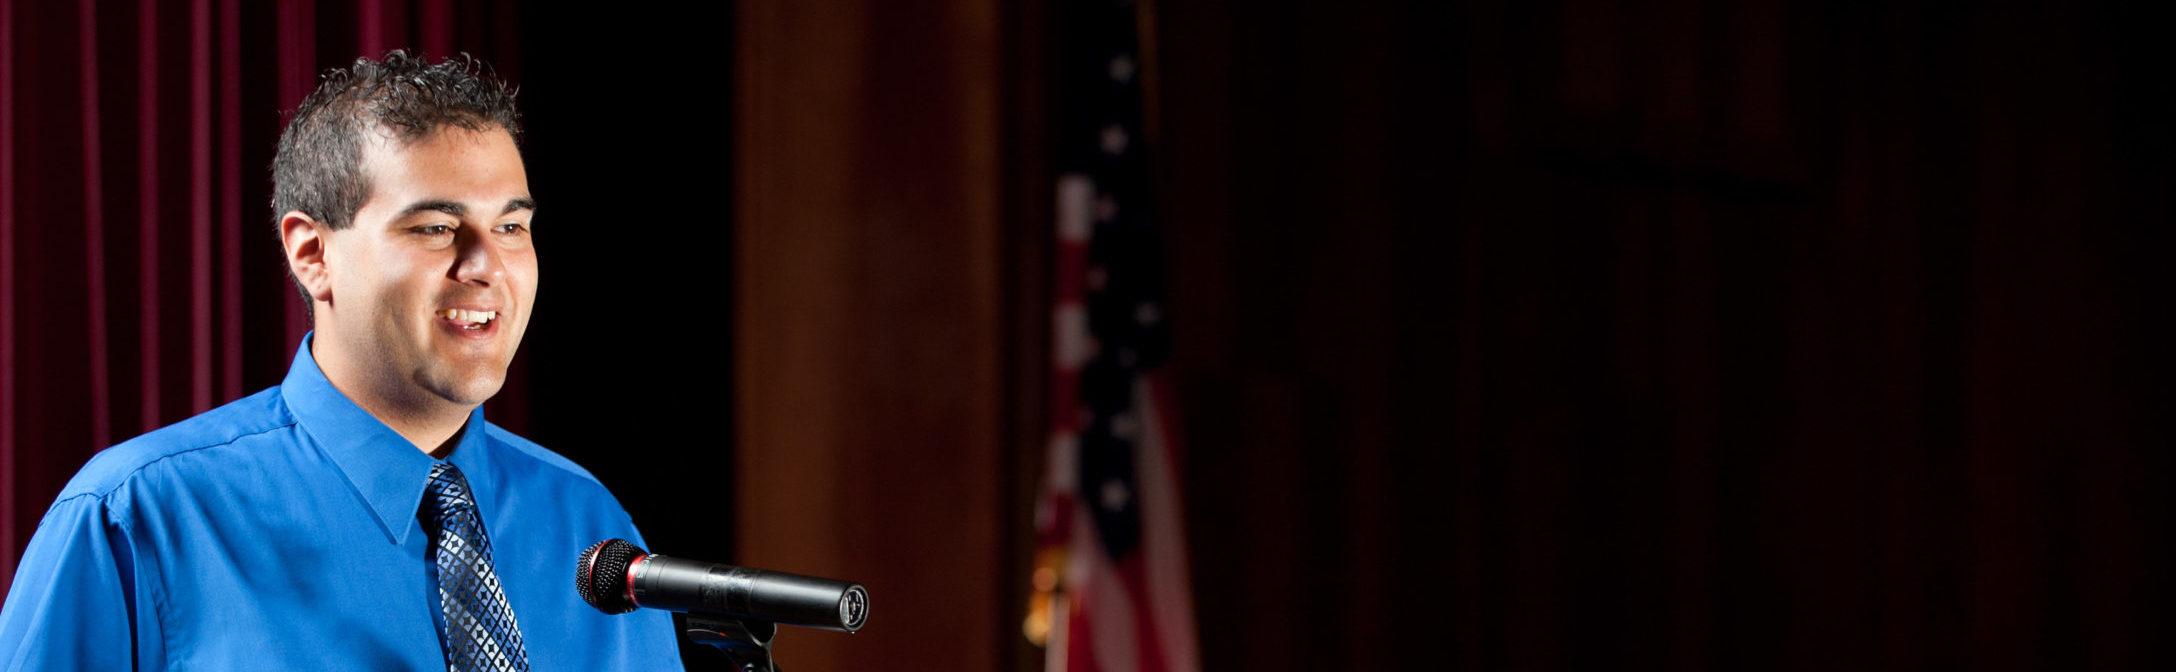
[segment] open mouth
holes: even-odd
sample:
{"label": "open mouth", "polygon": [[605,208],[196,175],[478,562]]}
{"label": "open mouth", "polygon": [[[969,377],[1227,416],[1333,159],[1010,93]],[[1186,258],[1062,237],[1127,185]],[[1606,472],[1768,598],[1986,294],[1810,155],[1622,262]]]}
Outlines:
{"label": "open mouth", "polygon": [[451,335],[468,339],[480,340],[492,338],[496,335],[500,314],[495,310],[474,310],[454,308],[446,308],[434,312],[438,323]]}

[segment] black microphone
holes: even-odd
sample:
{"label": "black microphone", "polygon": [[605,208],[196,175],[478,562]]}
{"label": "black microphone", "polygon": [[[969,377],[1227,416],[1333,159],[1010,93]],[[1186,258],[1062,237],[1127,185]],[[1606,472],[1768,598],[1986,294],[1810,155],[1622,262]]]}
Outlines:
{"label": "black microphone", "polygon": [[856,632],[867,619],[869,599],[866,588],[856,583],[654,555],[620,538],[597,542],[582,553],[576,567],[576,587],[583,600],[607,614],[625,613],[638,608],[651,608],[738,620],[748,620]]}

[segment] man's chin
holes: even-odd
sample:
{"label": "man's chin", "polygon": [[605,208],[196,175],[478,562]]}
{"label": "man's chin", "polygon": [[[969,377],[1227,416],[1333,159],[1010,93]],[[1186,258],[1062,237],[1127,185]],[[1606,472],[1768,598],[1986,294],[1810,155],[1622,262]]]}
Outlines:
{"label": "man's chin", "polygon": [[503,373],[495,376],[471,376],[450,380],[438,381],[430,387],[438,396],[460,406],[469,407],[481,404],[495,396],[503,387],[505,377]]}

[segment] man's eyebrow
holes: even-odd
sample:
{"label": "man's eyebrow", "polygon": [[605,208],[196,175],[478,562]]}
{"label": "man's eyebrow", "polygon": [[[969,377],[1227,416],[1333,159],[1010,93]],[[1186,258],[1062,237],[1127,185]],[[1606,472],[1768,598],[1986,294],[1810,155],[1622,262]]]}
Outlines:
{"label": "man's eyebrow", "polygon": [[[438,212],[458,217],[466,216],[467,208],[459,202],[441,199],[430,199],[415,202],[402,210],[394,219],[398,221],[418,213],[427,212]],[[508,201],[501,215],[512,213],[521,210],[534,210],[536,206],[534,200],[528,197],[517,197]]]}
{"label": "man's eyebrow", "polygon": [[464,216],[467,211],[464,205],[454,201],[446,200],[423,200],[411,204],[398,213],[394,221],[403,220],[414,214],[425,212],[439,212],[458,217]]}

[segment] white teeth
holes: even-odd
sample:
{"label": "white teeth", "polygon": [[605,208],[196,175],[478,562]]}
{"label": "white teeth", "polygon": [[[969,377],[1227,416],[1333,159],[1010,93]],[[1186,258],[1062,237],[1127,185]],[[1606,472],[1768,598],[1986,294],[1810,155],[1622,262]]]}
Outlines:
{"label": "white teeth", "polygon": [[487,323],[496,317],[496,311],[471,311],[459,309],[446,309],[438,314],[450,320],[475,324]]}

